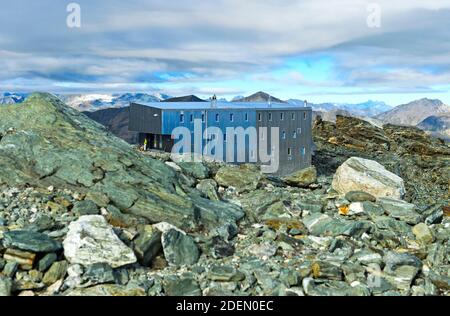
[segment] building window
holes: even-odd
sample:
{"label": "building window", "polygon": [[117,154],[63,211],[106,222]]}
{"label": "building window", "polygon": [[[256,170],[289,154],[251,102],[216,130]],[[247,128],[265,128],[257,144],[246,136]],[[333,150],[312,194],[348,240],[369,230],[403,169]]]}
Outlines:
{"label": "building window", "polygon": [[308,119],[307,118],[307,114],[305,111],[303,114],[304,120]]}
{"label": "building window", "polygon": [[224,132],[223,137],[224,142],[227,142],[227,134],[225,133]]}
{"label": "building window", "polygon": [[255,151],[253,150],[251,150],[250,155],[251,159],[255,159]]}
{"label": "building window", "polygon": [[245,121],[248,121],[248,113],[245,113]]}
{"label": "building window", "polygon": [[258,115],[258,121],[262,121],[262,115],[260,112]]}
{"label": "building window", "polygon": [[193,120],[193,114],[190,114],[190,121],[192,124]]}
{"label": "building window", "polygon": [[294,120],[295,120],[295,113],[291,113],[291,119]]}
{"label": "building window", "polygon": [[265,138],[265,135],[263,129],[260,134],[261,138],[261,140],[263,140],[264,142]]}
{"label": "building window", "polygon": [[303,147],[301,149],[301,155],[304,156],[306,155],[306,149],[307,148]]}
{"label": "building window", "polygon": [[219,122],[219,118],[220,118],[219,114],[216,114],[215,117],[215,121],[218,122]]}
{"label": "building window", "polygon": [[281,113],[280,116],[280,120],[284,120],[284,113]]}
{"label": "building window", "polygon": [[288,155],[291,156],[292,154],[292,150],[289,146],[288,151]]}
{"label": "building window", "polygon": [[230,121],[233,122],[234,120],[234,115],[232,112],[230,115]]}
{"label": "building window", "polygon": [[270,113],[268,114],[269,120],[270,121],[272,121],[272,113]]}
{"label": "building window", "polygon": [[302,134],[302,128],[297,128],[297,132],[298,134]]}
{"label": "building window", "polygon": [[184,114],[180,114],[180,123],[184,123]]}
{"label": "building window", "polygon": [[203,112],[202,117],[202,122],[205,122],[205,115]]}
{"label": "building window", "polygon": [[284,130],[282,133],[282,139],[286,139],[286,133]]}
{"label": "building window", "polygon": [[293,133],[293,138],[296,139],[297,137],[297,133],[295,130]]}

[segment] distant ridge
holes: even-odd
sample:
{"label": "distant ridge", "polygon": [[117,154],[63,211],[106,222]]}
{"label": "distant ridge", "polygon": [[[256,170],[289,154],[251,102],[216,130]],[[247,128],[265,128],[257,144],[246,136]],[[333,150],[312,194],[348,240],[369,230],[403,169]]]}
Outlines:
{"label": "distant ridge", "polygon": [[287,102],[272,96],[264,92],[260,91],[252,95],[238,99],[233,100],[232,102],[257,102],[266,103],[270,101],[270,102],[279,103],[287,103]]}
{"label": "distant ridge", "polygon": [[176,97],[167,99],[161,102],[208,102],[202,99],[201,99],[194,95],[187,95],[189,96]]}

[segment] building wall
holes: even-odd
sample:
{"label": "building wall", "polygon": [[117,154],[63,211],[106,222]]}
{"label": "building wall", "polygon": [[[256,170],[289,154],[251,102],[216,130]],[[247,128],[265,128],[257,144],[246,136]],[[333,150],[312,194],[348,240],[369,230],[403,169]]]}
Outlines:
{"label": "building wall", "polygon": [[[257,127],[267,127],[267,134],[268,150],[272,148],[270,131],[272,127],[279,127],[279,168],[278,175],[285,175],[307,167],[311,165],[311,148],[312,142],[311,138],[312,110],[307,108],[303,109],[300,108],[291,110],[281,109],[268,109],[257,111]],[[283,131],[287,137],[283,139]],[[285,116],[281,120],[281,114]],[[294,139],[294,132],[296,132],[296,136]],[[288,153],[290,147],[291,154]],[[272,118],[270,121],[270,114]],[[291,118],[293,114],[294,119]]]}
{"label": "building wall", "polygon": [[129,131],[133,131],[142,133],[161,134],[162,128],[162,110],[155,108],[138,104],[133,103],[130,105],[129,122]]}

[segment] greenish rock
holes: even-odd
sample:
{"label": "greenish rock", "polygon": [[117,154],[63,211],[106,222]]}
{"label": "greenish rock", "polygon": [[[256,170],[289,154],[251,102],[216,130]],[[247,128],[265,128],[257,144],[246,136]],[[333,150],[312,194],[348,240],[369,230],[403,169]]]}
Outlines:
{"label": "greenish rock", "polygon": [[3,276],[0,275],[0,297],[6,297],[11,296],[12,286],[12,281],[9,277]]}
{"label": "greenish rock", "polygon": [[258,172],[244,166],[237,167],[229,166],[224,166],[218,170],[215,177],[215,181],[221,186],[226,188],[231,187],[236,189],[237,193],[241,193],[256,190],[262,178],[261,172]]}
{"label": "greenish rock", "polygon": [[50,268],[45,274],[42,280],[44,284],[49,285],[53,284],[57,281],[64,278],[67,272],[68,266],[68,262],[66,261],[61,261],[57,262],[54,262]]}
{"label": "greenish rock", "polygon": [[302,282],[304,292],[308,296],[370,296],[370,290],[366,287],[362,285],[352,286],[342,281],[317,281],[311,278],[305,278]]}
{"label": "greenish rock", "polygon": [[208,168],[203,163],[197,162],[178,162],[177,164],[182,170],[182,172],[197,179],[204,179],[208,178],[209,174],[210,173]]}
{"label": "greenish rock", "polygon": [[294,287],[300,284],[301,280],[301,278],[300,274],[296,271],[292,269],[282,269],[280,272],[279,279],[285,286],[290,287]]}
{"label": "greenish rock", "polygon": [[422,220],[422,216],[416,212],[416,205],[397,199],[393,198],[378,198],[377,203],[381,205],[388,215],[392,217],[413,225],[418,224]]}
{"label": "greenish rock", "polygon": [[288,198],[288,194],[282,191],[278,190],[270,193],[265,190],[255,190],[250,192],[245,193],[238,197],[238,201],[244,210],[249,220],[256,222],[260,221],[261,216],[263,216],[269,207],[274,204],[287,198]]}
{"label": "greenish rock", "polygon": [[362,207],[364,211],[364,213],[368,214],[371,218],[384,215],[385,212],[383,208],[380,206],[374,203],[369,201],[364,201],[366,202],[362,202]]}
{"label": "greenish rock", "polygon": [[365,201],[372,202],[376,202],[376,197],[368,193],[360,191],[351,191],[347,193],[346,192],[345,197],[346,199],[351,202],[367,202]]}
{"label": "greenish rock", "polygon": [[372,230],[372,223],[365,221],[350,221],[334,219],[325,214],[315,213],[304,218],[303,222],[308,229],[309,233],[315,236],[337,236],[341,235],[348,236],[359,236],[368,231]]}
{"label": "greenish rock", "polygon": [[138,218],[134,216],[129,214],[123,213],[116,207],[112,205],[108,205],[107,208],[107,212],[106,216],[105,216],[110,224],[115,227],[123,227],[121,228],[135,227],[139,225],[141,223],[146,221],[142,218]]}
{"label": "greenish rock", "polygon": [[316,279],[337,280],[339,281],[343,279],[343,271],[340,267],[339,265],[330,262],[322,261],[317,261],[319,262],[314,262],[311,267],[311,272],[312,276]]}
{"label": "greenish rock", "polygon": [[196,187],[205,197],[211,200],[217,201],[221,200],[220,199],[217,192],[217,183],[212,179],[210,179],[200,180]]}
{"label": "greenish rock", "polygon": [[14,277],[14,276],[18,270],[19,266],[20,265],[16,262],[8,261],[5,265],[3,269],[3,275],[7,276],[5,277],[10,277],[10,278]]}
{"label": "greenish rock", "polygon": [[160,253],[162,249],[161,238],[162,235],[160,231],[156,229],[149,225],[146,225],[141,231],[138,237],[134,242],[134,249],[138,259],[140,263],[144,266],[150,266],[154,258]]}
{"label": "greenish rock", "polygon": [[170,229],[162,234],[162,244],[165,257],[169,264],[176,266],[190,265],[194,264],[198,261],[200,254],[199,250],[192,237],[186,235],[179,231],[174,229]]}
{"label": "greenish rock", "polygon": [[278,201],[267,208],[266,212],[263,215],[261,219],[263,220],[267,220],[277,218],[283,217],[285,218],[289,218],[291,217],[288,212],[289,212],[289,208],[287,206],[285,201]]}
{"label": "greenish rock", "polygon": [[450,277],[448,276],[442,275],[434,271],[430,271],[429,276],[429,278],[431,281],[438,289],[447,291],[450,290]]}
{"label": "greenish rock", "polygon": [[104,263],[97,263],[87,267],[85,272],[82,277],[83,286],[91,286],[99,284],[115,283],[116,278],[113,269],[108,264]]}
{"label": "greenish rock", "polygon": [[44,272],[48,270],[51,266],[57,259],[57,255],[54,253],[48,253],[40,260],[39,261],[38,265],[38,269],[40,272]]}
{"label": "greenish rock", "polygon": [[43,253],[54,252],[58,251],[62,249],[62,244],[59,242],[52,239],[45,234],[29,231],[11,231],[4,233],[4,238],[3,242],[6,247],[19,249],[24,251],[28,251],[38,253]]}
{"label": "greenish rock", "polygon": [[308,187],[312,184],[316,183],[317,179],[317,172],[316,167],[312,166],[298,171],[292,174],[282,178],[282,180],[290,186],[301,187],[303,188]]}
{"label": "greenish rock", "polygon": [[164,279],[163,285],[164,291],[167,296],[201,296],[202,292],[197,282],[193,278],[185,277],[177,277],[171,276]]}
{"label": "greenish rock", "polygon": [[387,274],[385,274],[385,278],[395,287],[400,290],[404,290],[405,291],[409,290],[413,281],[419,272],[419,268],[409,265],[404,265],[396,268],[395,271],[390,272]]}
{"label": "greenish rock", "polygon": [[417,240],[424,244],[429,244],[433,242],[435,238],[434,237],[432,232],[428,226],[424,223],[420,223],[413,227],[412,231],[416,237]]}
{"label": "greenish rock", "polygon": [[235,281],[233,282],[241,281],[245,278],[245,274],[237,270],[231,266],[223,266],[215,265],[209,269],[208,276],[210,280],[215,281],[222,282],[226,282]]}
{"label": "greenish rock", "polygon": [[309,199],[305,199],[305,200],[300,201],[296,204],[303,210],[308,211],[314,213],[321,213],[323,210],[324,206],[321,201],[317,201]]}
{"label": "greenish rock", "polygon": [[356,251],[352,257],[352,259],[360,263],[365,265],[376,264],[381,264],[383,261],[383,256],[378,253],[374,251],[367,249],[363,249],[359,251]]}
{"label": "greenish rock", "polygon": [[95,215],[99,214],[99,210],[97,206],[97,204],[90,200],[84,200],[75,203],[73,209],[72,208],[73,213],[79,216],[88,215]]}

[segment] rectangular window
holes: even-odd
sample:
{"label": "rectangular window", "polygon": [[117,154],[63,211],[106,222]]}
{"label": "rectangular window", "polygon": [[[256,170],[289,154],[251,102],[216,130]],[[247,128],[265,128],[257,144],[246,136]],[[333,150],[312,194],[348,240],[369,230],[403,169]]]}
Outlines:
{"label": "rectangular window", "polygon": [[293,133],[293,138],[296,139],[297,137],[297,133],[295,130]]}
{"label": "rectangular window", "polygon": [[218,122],[219,122],[219,118],[220,118],[219,114],[216,114],[215,117],[215,121]]}
{"label": "rectangular window", "polygon": [[245,121],[248,121],[248,113],[245,113]]}
{"label": "rectangular window", "polygon": [[280,120],[284,120],[284,113],[281,113],[280,116]]}
{"label": "rectangular window", "polygon": [[205,122],[205,115],[203,112],[202,117],[202,122]]}
{"label": "rectangular window", "polygon": [[303,114],[304,120],[308,119],[307,118],[307,114],[305,111]]}
{"label": "rectangular window", "polygon": [[180,114],[180,123],[184,123],[184,114]]}
{"label": "rectangular window", "polygon": [[192,124],[193,120],[193,114],[190,114],[190,121]]}
{"label": "rectangular window", "polygon": [[304,156],[306,155],[306,149],[307,148],[303,147],[301,149],[301,155]]}
{"label": "rectangular window", "polygon": [[302,128],[297,128],[297,132],[298,134],[302,134]]}
{"label": "rectangular window", "polygon": [[227,135],[225,132],[223,135],[224,140],[223,138],[224,142],[228,141],[227,140]]}
{"label": "rectangular window", "polygon": [[230,115],[230,121],[233,122],[234,120],[234,115],[232,112]]}
{"label": "rectangular window", "polygon": [[282,133],[282,139],[286,139],[286,133],[284,130]]}
{"label": "rectangular window", "polygon": [[272,113],[270,113],[268,114],[269,120],[270,121],[272,121]]}
{"label": "rectangular window", "polygon": [[258,115],[258,121],[262,121],[262,115],[260,112]]}
{"label": "rectangular window", "polygon": [[288,155],[291,156],[292,154],[292,150],[289,146],[288,151]]}
{"label": "rectangular window", "polygon": [[291,113],[291,119],[294,120],[295,120],[295,113]]}
{"label": "rectangular window", "polygon": [[265,138],[265,134],[264,131],[261,131],[260,136],[261,136],[261,140],[263,140],[264,142]]}

